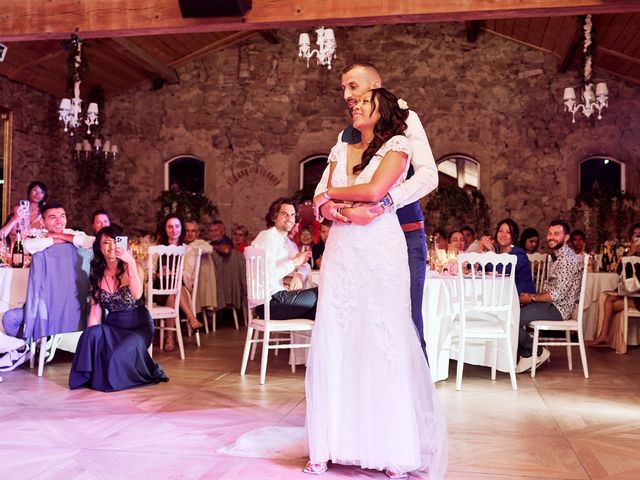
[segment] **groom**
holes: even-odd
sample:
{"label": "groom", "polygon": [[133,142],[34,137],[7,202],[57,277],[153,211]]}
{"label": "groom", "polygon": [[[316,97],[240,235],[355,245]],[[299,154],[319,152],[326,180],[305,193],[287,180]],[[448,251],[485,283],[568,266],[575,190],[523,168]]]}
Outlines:
{"label": "groom", "polygon": [[[405,134],[411,145],[413,154],[407,180],[402,184],[392,188],[377,206],[360,206],[351,210],[350,218],[352,223],[365,225],[384,212],[385,208],[395,209],[404,232],[407,244],[411,283],[412,316],[425,358],[427,357],[422,314],[422,306],[427,257],[426,241],[424,227],[424,218],[419,204],[419,200],[438,187],[438,170],[426,134],[419,118],[415,112],[410,110]],[[363,94],[374,88],[382,87],[382,80],[376,67],[369,63],[354,63],[344,69],[341,82],[345,100],[350,110]],[[315,205],[326,219],[345,223],[349,221],[337,209],[346,206],[330,200],[321,205]],[[338,136],[338,141],[354,144],[360,142],[360,133],[351,124]],[[330,168],[326,168],[314,194],[319,195],[326,190]]]}

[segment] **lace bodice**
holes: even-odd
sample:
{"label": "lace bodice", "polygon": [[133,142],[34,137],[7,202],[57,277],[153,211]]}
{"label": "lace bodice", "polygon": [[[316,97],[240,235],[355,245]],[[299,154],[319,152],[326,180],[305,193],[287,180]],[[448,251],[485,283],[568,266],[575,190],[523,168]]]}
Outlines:
{"label": "lace bodice", "polygon": [[[353,184],[362,184],[370,182],[382,159],[390,151],[398,151],[408,154],[408,159],[403,172],[393,185],[399,185],[405,180],[412,154],[410,144],[407,138],[401,135],[396,135],[390,139],[378,150],[365,169],[359,173]],[[347,152],[348,144],[345,142],[338,142],[332,149],[328,158],[328,162],[336,162],[336,166],[332,174],[331,181],[333,187],[349,186],[347,170]]]}
{"label": "lace bodice", "polygon": [[143,297],[137,300],[133,296],[128,286],[121,286],[116,292],[112,293],[101,289],[100,296],[100,302],[102,306],[112,312],[136,309],[144,305]]}

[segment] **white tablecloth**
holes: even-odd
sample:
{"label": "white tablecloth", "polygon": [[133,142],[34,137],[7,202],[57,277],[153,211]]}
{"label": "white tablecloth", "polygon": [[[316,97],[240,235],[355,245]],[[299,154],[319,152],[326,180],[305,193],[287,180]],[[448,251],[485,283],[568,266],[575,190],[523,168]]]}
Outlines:
{"label": "white tablecloth", "polygon": [[26,297],[29,269],[1,267],[0,270],[0,313],[20,306],[24,304]]}
{"label": "white tablecloth", "polygon": [[615,273],[593,272],[588,272],[587,277],[583,315],[583,327],[585,339],[590,340],[594,340],[597,322],[598,312],[598,300],[601,293],[605,291],[616,290],[619,282],[619,275]]}
{"label": "white tablecloth", "polygon": [[[451,316],[458,310],[457,300],[454,298],[456,289],[456,278],[452,276],[441,276],[437,275],[429,276],[429,271],[425,284],[423,308],[424,331],[432,378],[434,382],[448,378],[450,358],[457,358],[457,345],[452,351],[448,337]],[[465,354],[465,363],[478,365],[491,366],[491,353],[487,343],[475,343],[467,343]],[[512,320],[511,338],[513,359],[516,361],[520,309],[517,293],[514,287],[511,310]],[[497,370],[508,373],[508,359],[504,352],[505,347],[500,341],[498,345],[499,349]]]}

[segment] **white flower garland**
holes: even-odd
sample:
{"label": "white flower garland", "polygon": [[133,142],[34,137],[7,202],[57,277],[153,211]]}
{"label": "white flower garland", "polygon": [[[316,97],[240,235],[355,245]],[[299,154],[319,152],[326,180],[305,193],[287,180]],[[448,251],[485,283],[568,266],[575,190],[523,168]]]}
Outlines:
{"label": "white flower garland", "polygon": [[585,84],[591,83],[592,73],[592,55],[590,47],[592,44],[592,18],[591,14],[586,16],[584,24],[584,31],[585,37],[584,42],[583,51],[585,55],[584,76]]}

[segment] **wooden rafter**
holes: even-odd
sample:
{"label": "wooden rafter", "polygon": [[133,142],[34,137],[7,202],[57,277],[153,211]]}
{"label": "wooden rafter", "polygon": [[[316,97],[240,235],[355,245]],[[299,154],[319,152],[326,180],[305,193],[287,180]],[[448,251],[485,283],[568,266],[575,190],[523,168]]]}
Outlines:
{"label": "wooden rafter", "polygon": [[126,38],[113,38],[112,40],[132,55],[143,64],[145,68],[149,68],[160,77],[171,84],[179,83],[179,77],[176,71],[169,67],[145,50]]}
{"label": "wooden rafter", "polygon": [[82,38],[119,37],[171,33],[253,30],[293,27],[306,27],[320,24],[345,26],[423,22],[476,20],[492,18],[512,18],[546,16],[561,16],[591,13],[619,13],[640,11],[640,0],[473,0],[433,0],[429,1],[411,0],[384,2],[377,0],[323,0],[253,0],[253,7],[244,18],[225,18],[183,19],[176,0],[60,0],[3,0],[0,12],[0,41],[17,41],[65,38],[77,28]]}
{"label": "wooden rafter", "polygon": [[219,40],[190,53],[174,61],[169,64],[170,67],[177,68],[190,62],[194,61],[220,49],[225,48],[238,43],[253,36],[258,35],[259,32],[251,31],[243,31],[230,34]]}
{"label": "wooden rafter", "polygon": [[558,66],[558,72],[566,72],[573,62],[576,52],[578,52],[583,42],[583,32],[580,24],[576,21],[575,31],[570,41],[565,46],[563,50],[560,54],[560,60]]}

